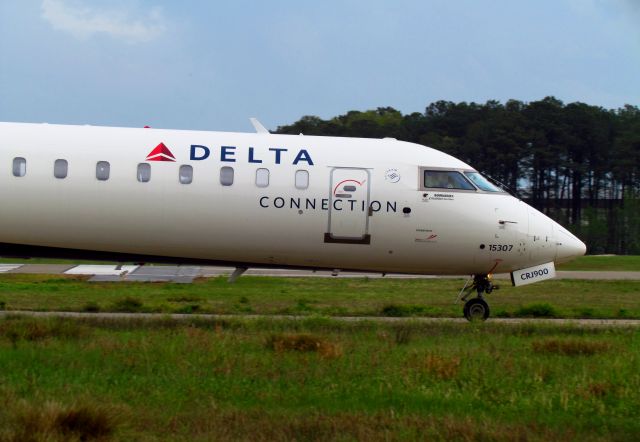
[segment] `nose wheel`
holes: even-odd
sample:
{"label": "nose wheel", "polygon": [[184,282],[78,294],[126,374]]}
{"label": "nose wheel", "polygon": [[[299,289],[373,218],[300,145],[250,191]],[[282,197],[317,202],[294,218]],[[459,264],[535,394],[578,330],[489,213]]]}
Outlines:
{"label": "nose wheel", "polygon": [[[490,275],[474,275],[473,282],[469,287],[466,283],[458,297],[458,299],[465,302],[463,310],[464,317],[469,321],[486,320],[490,315],[490,308],[484,297],[485,294],[489,294],[494,290],[500,288],[492,283]],[[472,293],[476,292],[477,297],[467,300]]]}
{"label": "nose wheel", "polygon": [[487,319],[490,315],[490,309],[488,303],[484,299],[480,298],[474,298],[467,301],[464,306],[463,310],[464,316],[468,321],[472,322],[480,320],[483,321]]}

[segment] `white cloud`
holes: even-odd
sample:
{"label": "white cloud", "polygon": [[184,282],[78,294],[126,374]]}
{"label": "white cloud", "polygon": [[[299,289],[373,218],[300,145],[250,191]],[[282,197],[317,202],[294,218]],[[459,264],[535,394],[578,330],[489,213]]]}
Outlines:
{"label": "white cloud", "polygon": [[151,41],[163,33],[166,27],[160,8],[154,8],[147,16],[134,18],[128,11],[104,10],[99,10],[74,4],[70,4],[65,0],[42,0],[42,16],[54,29],[67,32],[78,38],[88,38],[96,34],[104,34],[116,39],[122,40],[131,43],[135,43]]}

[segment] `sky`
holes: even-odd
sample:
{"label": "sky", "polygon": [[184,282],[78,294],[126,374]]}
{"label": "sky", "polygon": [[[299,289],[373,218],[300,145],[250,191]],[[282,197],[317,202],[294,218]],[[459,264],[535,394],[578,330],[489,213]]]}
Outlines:
{"label": "sky", "polygon": [[552,95],[567,103],[577,101],[613,109],[629,104],[640,105],[640,0],[348,0],[300,1],[288,0],[215,2],[203,0],[164,1],[155,0],[0,0],[0,121],[11,121],[208,130],[252,131],[248,117],[256,117],[269,129],[292,123],[307,114],[328,118],[351,111],[391,106],[405,113],[420,112],[436,100],[484,102],[491,99],[533,101]]}

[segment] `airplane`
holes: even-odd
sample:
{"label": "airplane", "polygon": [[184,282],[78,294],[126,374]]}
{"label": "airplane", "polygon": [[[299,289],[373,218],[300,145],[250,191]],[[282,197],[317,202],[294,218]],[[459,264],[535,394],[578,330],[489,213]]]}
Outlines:
{"label": "airplane", "polygon": [[242,133],[21,123],[0,123],[0,256],[48,257],[146,263],[235,265],[234,279],[249,267],[257,267],[441,275],[472,275],[458,297],[464,301],[463,315],[470,320],[486,320],[491,312],[485,296],[496,288],[491,279],[493,273],[509,273],[515,287],[555,277],[555,265],[585,254],[585,244],[558,223],[492,183],[471,166],[436,149],[391,138],[375,139],[272,134],[253,118],[255,133]]}

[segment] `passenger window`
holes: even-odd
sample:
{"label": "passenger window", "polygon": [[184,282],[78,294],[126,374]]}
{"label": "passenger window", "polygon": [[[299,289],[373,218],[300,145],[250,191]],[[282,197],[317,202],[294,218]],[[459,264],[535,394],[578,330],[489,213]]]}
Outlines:
{"label": "passenger window", "polygon": [[61,159],[57,159],[54,163],[54,177],[59,179],[63,179],[67,177],[68,171],[68,164],[67,160]]}
{"label": "passenger window", "polygon": [[98,161],[96,167],[96,178],[101,181],[105,181],[109,179],[110,171],[110,163],[105,161]]}
{"label": "passenger window", "polygon": [[151,177],[151,168],[150,164],[146,163],[140,163],[138,164],[137,173],[137,180],[140,182],[149,182]]}
{"label": "passenger window", "polygon": [[259,187],[268,187],[269,183],[269,176],[270,174],[268,169],[264,168],[260,168],[256,170],[256,186]]}
{"label": "passenger window", "polygon": [[307,189],[309,185],[309,176],[308,171],[304,170],[298,170],[295,174],[295,187],[298,189]]}
{"label": "passenger window", "polygon": [[454,171],[442,171],[424,170],[424,187],[431,188],[455,189],[464,190],[475,190],[475,188],[461,173]]}
{"label": "passenger window", "polygon": [[181,165],[179,169],[179,180],[181,184],[191,184],[193,179],[193,170],[192,166],[188,165]]}
{"label": "passenger window", "polygon": [[17,157],[13,159],[13,175],[17,177],[22,177],[26,175],[26,159],[21,157]]}
{"label": "passenger window", "polygon": [[230,186],[233,184],[234,178],[234,169],[231,167],[225,166],[227,167],[222,167],[220,170],[220,183],[224,186]]}

